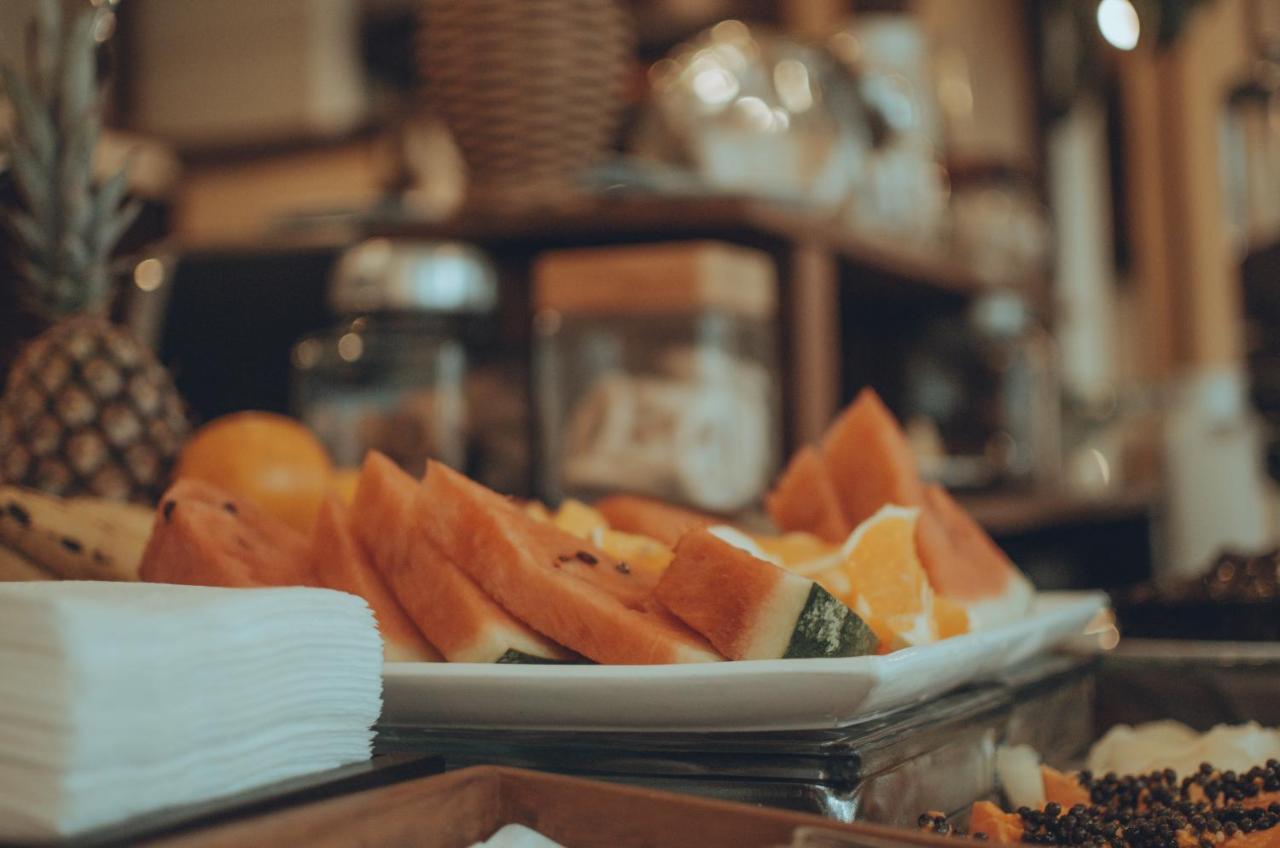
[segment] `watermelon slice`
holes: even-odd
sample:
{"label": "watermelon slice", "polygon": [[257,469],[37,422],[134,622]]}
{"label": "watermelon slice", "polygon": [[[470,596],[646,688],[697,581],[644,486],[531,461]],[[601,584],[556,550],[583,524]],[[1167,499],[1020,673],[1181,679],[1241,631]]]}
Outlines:
{"label": "watermelon slice", "polygon": [[450,662],[571,662],[573,656],[515,619],[479,589],[448,557],[440,553],[424,535],[420,485],[386,456],[372,451],[366,458],[357,483],[352,519],[360,542],[372,553],[373,563],[410,618]]}
{"label": "watermelon slice", "polygon": [[701,527],[687,534],[677,545],[674,558],[657,589],[657,600],[708,640],[723,654],[732,659],[760,659],[857,656],[874,652],[878,641],[865,622],[815,582],[755,557]]}
{"label": "watermelon slice", "polygon": [[337,493],[330,494],[319,510],[311,539],[310,560],[320,585],[362,597],[372,609],[384,642],[384,654],[387,661],[438,661],[444,658],[426,640],[374,568],[366,551],[356,538],[352,528],[350,512]]}
{"label": "watermelon slice", "polygon": [[669,547],[674,547],[685,533],[697,527],[722,523],[719,519],[694,511],[670,505],[648,498],[629,495],[612,495],[597,501],[594,508],[607,520],[610,528],[655,539]]}
{"label": "watermelon slice", "polygon": [[192,479],[180,479],[162,496],[151,535],[140,566],[141,581],[229,587],[316,585],[315,577],[310,568],[307,540],[302,534],[251,502],[235,497],[212,484]]}
{"label": "watermelon slice", "polygon": [[925,505],[917,532],[917,544],[921,561],[935,590],[963,605],[968,612],[971,625],[975,629],[1010,620],[1025,614],[1030,605],[1034,592],[1032,585],[988,535],[940,485],[929,485],[925,491]]}
{"label": "watermelon slice", "polygon": [[[887,504],[909,507],[923,505],[924,492],[914,456],[904,433],[891,413],[872,389],[864,388],[831,426],[823,438],[821,449],[826,468],[849,526],[856,527]],[[782,529],[805,529],[786,527]]]}
{"label": "watermelon slice", "polygon": [[786,530],[809,533],[825,541],[838,544],[845,540],[855,526],[845,518],[837,491],[819,453],[812,446],[805,446],[796,452],[774,488],[765,498],[765,508],[777,526]]}
{"label": "watermelon slice", "polygon": [[427,539],[511,613],[567,647],[597,662],[615,664],[651,664],[714,661],[721,658],[698,636],[668,616],[646,609],[642,593],[618,589],[630,576],[624,565],[558,528],[529,517],[510,501],[436,462],[430,462],[426,475],[419,513]]}

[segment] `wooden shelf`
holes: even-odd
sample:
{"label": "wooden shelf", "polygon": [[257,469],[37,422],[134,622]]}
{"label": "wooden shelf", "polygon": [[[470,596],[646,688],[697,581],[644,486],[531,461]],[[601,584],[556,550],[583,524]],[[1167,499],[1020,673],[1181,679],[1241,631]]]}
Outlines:
{"label": "wooden shelf", "polygon": [[1154,487],[1136,486],[1131,489],[1089,497],[1058,491],[1036,491],[969,494],[959,496],[960,502],[982,526],[995,536],[1010,536],[1058,527],[1125,521],[1151,514],[1156,503],[1157,491]]}
{"label": "wooden shelf", "polygon": [[506,212],[466,213],[448,221],[436,223],[390,222],[369,227],[368,234],[466,240],[491,249],[551,249],[567,247],[709,238],[723,239],[776,252],[800,245],[829,251],[848,273],[841,275],[843,281],[877,280],[881,289],[888,280],[900,294],[970,296],[992,288],[961,262],[944,255],[934,255],[856,233],[841,223],[807,209],[743,197],[724,196],[705,198],[632,196],[612,198],[589,198],[548,209]]}

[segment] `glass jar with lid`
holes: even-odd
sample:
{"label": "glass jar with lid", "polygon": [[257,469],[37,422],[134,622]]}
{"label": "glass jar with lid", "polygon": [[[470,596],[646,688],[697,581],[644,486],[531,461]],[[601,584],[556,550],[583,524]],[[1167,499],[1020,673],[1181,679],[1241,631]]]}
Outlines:
{"label": "glass jar with lid", "polygon": [[772,260],[761,252],[713,242],[687,243],[563,251],[543,255],[535,265],[535,393],[540,439],[539,491],[550,503],[571,496],[589,499],[615,490],[639,493],[711,511],[731,512],[756,503],[771,481],[780,455],[775,344],[776,281]]}
{"label": "glass jar with lid", "polygon": [[492,267],[480,251],[460,243],[400,241],[376,238],[351,247],[338,260],[328,292],[329,306],[340,319],[335,326],[300,340],[292,350],[294,413],[316,432],[338,466],[358,466],[367,450],[381,450],[413,474],[422,474],[428,457],[465,471],[474,453],[470,435],[474,430],[468,403],[468,341],[477,319],[494,311],[498,289]]}

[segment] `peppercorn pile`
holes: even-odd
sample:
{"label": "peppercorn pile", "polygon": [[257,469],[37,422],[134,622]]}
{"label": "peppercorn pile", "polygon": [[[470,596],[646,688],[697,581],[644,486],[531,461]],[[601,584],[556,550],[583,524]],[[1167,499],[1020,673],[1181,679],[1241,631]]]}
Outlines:
{"label": "peppercorn pile", "polygon": [[[1273,759],[1242,774],[1217,770],[1205,762],[1195,774],[1180,779],[1172,769],[1121,778],[1112,772],[1098,779],[1086,771],[1077,776],[1090,801],[1066,808],[1052,801],[1039,811],[1024,807],[1013,813],[978,816],[976,804],[972,839],[992,838],[978,827],[999,826],[998,841],[1019,841],[1030,844],[1073,846],[1131,846],[1135,848],[1213,848],[1235,844],[1251,848],[1280,847],[1280,761]],[[938,834],[967,835],[963,829],[951,827],[944,816],[929,812],[918,819],[920,829]]]}

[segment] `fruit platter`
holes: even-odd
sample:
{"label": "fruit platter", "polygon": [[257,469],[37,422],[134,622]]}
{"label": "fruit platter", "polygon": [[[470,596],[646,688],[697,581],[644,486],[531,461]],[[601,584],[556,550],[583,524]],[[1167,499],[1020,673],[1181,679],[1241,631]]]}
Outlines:
{"label": "fruit platter", "polygon": [[1030,583],[944,488],[922,482],[903,431],[873,391],[865,390],[835,421],[819,443],[797,451],[765,501],[774,532],[637,496],[617,493],[590,505],[571,499],[555,507],[510,499],[435,461],[419,481],[374,451],[358,469],[334,470],[305,427],[277,416],[246,412],[215,421],[195,433],[178,458],[175,476],[145,526],[111,519],[88,507],[93,522],[82,523],[85,504],[8,488],[0,515],[0,540],[15,558],[54,563],[59,575],[229,587],[318,586],[358,595],[371,606],[385,643],[385,720],[434,726],[680,730],[769,730],[831,727],[935,695],[1001,670],[1077,635],[1106,603],[1098,594],[1036,593]]}

